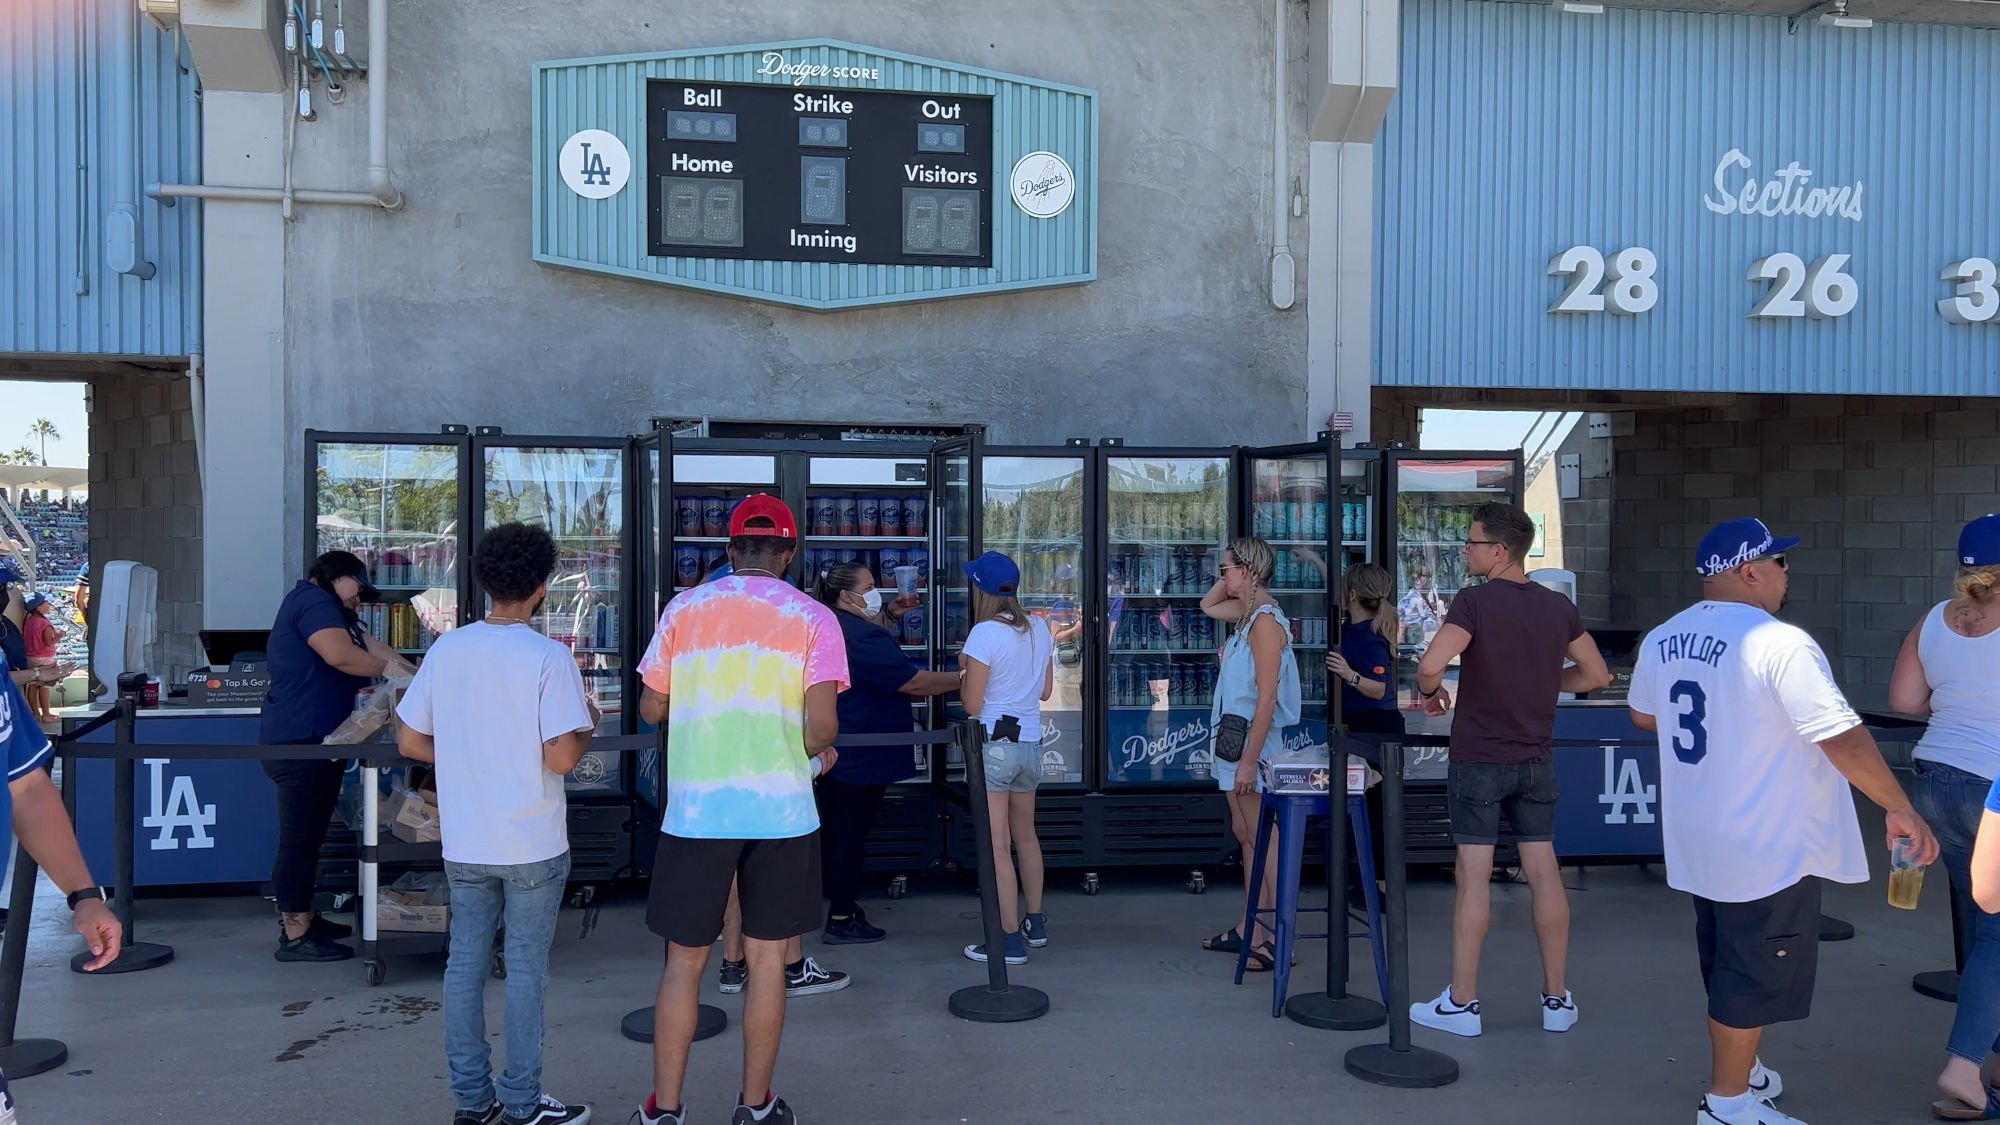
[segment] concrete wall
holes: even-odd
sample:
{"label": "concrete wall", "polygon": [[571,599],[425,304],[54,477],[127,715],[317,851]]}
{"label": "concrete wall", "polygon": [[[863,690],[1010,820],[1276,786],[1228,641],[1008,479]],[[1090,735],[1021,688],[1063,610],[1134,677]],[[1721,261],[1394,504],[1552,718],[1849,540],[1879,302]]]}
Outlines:
{"label": "concrete wall", "polygon": [[1948,594],[1956,537],[1965,520],[2000,508],[1995,466],[2000,466],[2000,410],[1991,399],[1871,398],[1831,396],[1745,396],[1732,405],[1638,413],[1635,435],[1617,439],[1611,580],[1614,618],[1621,624],[1648,629],[1700,596],[1700,583],[1692,568],[1695,547],[1705,530],[1722,519],[1755,514],[1780,533],[1806,537],[1789,559],[1792,576],[1789,619],[1811,630],[1834,659],[1836,675],[1858,704],[1885,706],[1887,685],[1902,638],[1926,608]]}
{"label": "concrete wall", "polygon": [[187,378],[129,374],[97,376],[88,390],[91,571],[100,588],[105,563],[124,559],[144,563],[158,571],[156,671],[173,684],[188,670],[206,665],[197,634],[203,628],[202,575],[203,496],[198,468]]}

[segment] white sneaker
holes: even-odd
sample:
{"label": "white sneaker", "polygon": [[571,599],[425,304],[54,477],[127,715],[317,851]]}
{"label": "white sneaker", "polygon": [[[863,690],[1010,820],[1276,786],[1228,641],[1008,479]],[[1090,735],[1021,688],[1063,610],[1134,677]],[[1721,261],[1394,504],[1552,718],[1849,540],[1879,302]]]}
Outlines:
{"label": "white sneaker", "polygon": [[1785,1087],[1779,1073],[1764,1066],[1759,1058],[1756,1062],[1749,1080],[1749,1091],[1758,1097],[1772,1101],[1782,1096]]}
{"label": "white sneaker", "polygon": [[1801,1120],[1790,1116],[1777,1109],[1768,1099],[1757,1097],[1750,1098],[1747,1107],[1719,1112],[1711,1106],[1712,1098],[1705,1096],[1697,1112],[1696,1125],[1806,1125]]}
{"label": "white sneaker", "polygon": [[1454,1002],[1449,985],[1435,1001],[1415,1003],[1410,1007],[1411,1022],[1430,1028],[1466,1037],[1478,1037],[1482,1031],[1479,1001],[1475,1000],[1461,1007]]}
{"label": "white sneaker", "polygon": [[1566,990],[1564,994],[1559,997],[1542,994],[1543,1014],[1543,1026],[1545,1031],[1556,1033],[1566,1032],[1575,1026],[1580,1015],[1570,992]]}

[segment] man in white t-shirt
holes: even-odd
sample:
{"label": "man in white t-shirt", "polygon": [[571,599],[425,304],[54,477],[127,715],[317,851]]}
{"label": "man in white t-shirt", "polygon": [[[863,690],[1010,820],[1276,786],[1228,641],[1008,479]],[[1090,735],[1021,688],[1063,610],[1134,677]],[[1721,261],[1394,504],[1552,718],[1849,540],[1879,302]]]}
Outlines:
{"label": "man in white t-shirt", "polygon": [[1808,1017],[1814,984],[1820,912],[1820,879],[1863,884],[1870,874],[1849,785],[1885,809],[1889,844],[1907,836],[1924,864],[1936,858],[1938,845],[1837,686],[1823,651],[1807,633],[1772,616],[1785,605],[1789,573],[1784,554],[1801,540],[1775,537],[1761,521],[1745,517],[1718,525],[1700,543],[1696,570],[1704,578],[1704,599],[1649,633],[1641,646],[1628,700],[1634,724],[1659,736],[1664,847],[1669,885],[1693,895],[1713,1054],[1710,1089],[1697,1110],[1697,1125],[1800,1125],[1771,1103],[1784,1089],[1777,1073],[1762,1066],[1756,1054],[1764,1026]]}
{"label": "man in white t-shirt", "polygon": [[[457,1125],[585,1125],[590,1107],[565,1105],[542,1091],[543,1002],[549,955],[570,863],[563,779],[587,750],[599,714],[589,700],[574,653],[532,627],[556,560],[556,546],[546,529],[511,522],[484,533],[474,554],[474,574],[492,602],[484,621],[446,633],[431,648],[396,711],[403,724],[398,746],[405,757],[435,764],[444,864],[450,892],[450,947],[443,992],[447,1056]],[[506,1068],[495,1085],[491,1071],[483,995],[497,933],[504,922],[506,966]]]}

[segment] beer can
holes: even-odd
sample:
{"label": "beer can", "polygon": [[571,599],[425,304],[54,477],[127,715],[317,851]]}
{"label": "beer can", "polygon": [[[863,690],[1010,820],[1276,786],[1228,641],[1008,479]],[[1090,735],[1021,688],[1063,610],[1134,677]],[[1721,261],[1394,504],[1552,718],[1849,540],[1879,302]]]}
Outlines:
{"label": "beer can", "polygon": [[701,537],[705,532],[702,497],[678,496],[676,502],[677,526],[682,537]]}
{"label": "beer can", "polygon": [[679,587],[693,587],[701,582],[705,574],[703,566],[703,550],[697,547],[677,547],[674,552],[675,574],[675,584]]}
{"label": "beer can", "polygon": [[902,534],[909,536],[921,536],[927,534],[927,500],[922,497],[907,497],[902,502]]}
{"label": "beer can", "polygon": [[921,606],[906,611],[900,620],[902,643],[909,646],[920,646],[925,644],[927,639],[926,633],[925,612]]}
{"label": "beer can", "polygon": [[885,549],[877,552],[878,568],[876,572],[877,585],[884,587],[893,587],[895,583],[895,570],[904,564],[904,552],[899,549]]}
{"label": "beer can", "polygon": [[857,497],[848,496],[839,498],[837,502],[837,525],[834,534],[839,536],[850,537],[859,535],[860,503]]}
{"label": "beer can", "polygon": [[729,516],[733,506],[726,496],[712,495],[701,498],[703,517],[703,534],[708,537],[725,537],[728,532]]}
{"label": "beer can", "polygon": [[839,514],[837,498],[829,495],[822,495],[813,500],[812,535],[829,536],[837,534]]}
{"label": "beer can", "polygon": [[903,532],[903,502],[900,497],[888,496],[877,499],[879,534],[883,536],[902,536]]}
{"label": "beer can", "polygon": [[881,502],[879,497],[864,497],[856,499],[858,513],[857,534],[867,537],[873,537],[881,534],[880,509]]}

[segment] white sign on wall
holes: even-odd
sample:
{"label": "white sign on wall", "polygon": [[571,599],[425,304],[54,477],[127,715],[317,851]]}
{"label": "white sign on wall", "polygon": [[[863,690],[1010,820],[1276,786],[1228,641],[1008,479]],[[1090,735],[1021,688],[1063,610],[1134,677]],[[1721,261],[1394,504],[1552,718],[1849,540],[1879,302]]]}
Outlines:
{"label": "white sign on wall", "polygon": [[1022,211],[1036,218],[1053,218],[1064,212],[1075,198],[1075,176],[1065,160],[1054,153],[1038,150],[1022,157],[1015,165],[1010,176],[1010,188],[1014,202]]}
{"label": "white sign on wall", "polygon": [[612,133],[597,129],[578,131],[567,139],[558,156],[559,170],[566,185],[578,195],[592,199],[604,199],[617,194],[627,185],[631,171],[631,157],[623,142]]}
{"label": "white sign on wall", "polygon": [[1753,168],[1753,161],[1739,149],[1733,148],[1723,155],[1713,171],[1713,195],[1705,194],[1701,201],[1708,210],[1719,215],[1837,217],[1859,222],[1863,217],[1862,200],[1864,184],[1860,181],[1833,187],[1810,186],[1815,172],[1794,160],[1761,182],[1755,175],[1744,176],[1742,172]]}

